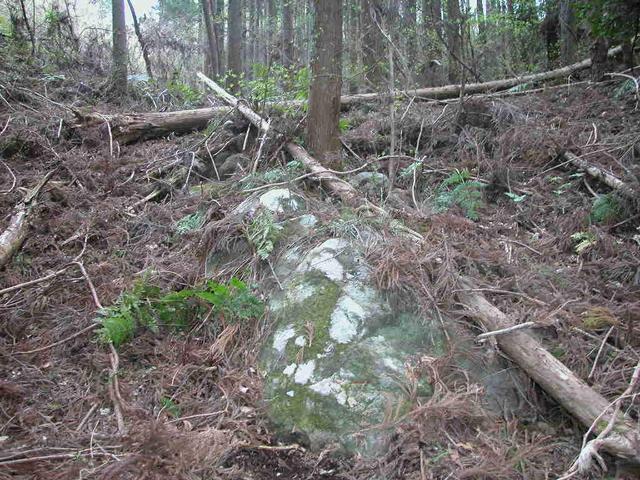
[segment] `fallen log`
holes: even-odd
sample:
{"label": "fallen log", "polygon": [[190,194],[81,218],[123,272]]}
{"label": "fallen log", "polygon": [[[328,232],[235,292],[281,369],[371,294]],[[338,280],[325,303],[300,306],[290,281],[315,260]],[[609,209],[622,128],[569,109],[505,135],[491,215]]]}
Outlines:
{"label": "fallen log", "polygon": [[[366,202],[351,184],[338,178],[337,176],[326,169],[303,148],[289,141],[285,146],[285,148],[295,160],[300,161],[313,174],[316,179],[326,184],[328,188],[344,202],[348,205],[356,207],[366,204]],[[204,82],[223,100],[231,106],[238,109],[261,133],[266,134],[271,130],[270,125],[258,114],[249,107],[227,92],[215,82],[207,77],[203,73],[198,73],[198,77]]]}
{"label": "fallen log", "polygon": [[[136,113],[121,115],[105,115],[97,113],[84,113],[74,110],[77,121],[73,128],[78,129],[101,125],[108,123],[113,138],[123,144],[130,143],[143,139],[154,138],[174,133],[186,133],[205,128],[210,120],[224,114],[228,113],[234,108],[247,107],[236,99],[230,107],[217,107],[169,112]],[[551,80],[568,76],[574,72],[591,67],[591,59],[586,59],[580,62],[550,71],[482,83],[465,84],[464,91],[466,95],[503,91],[521,84]],[[393,95],[397,97],[413,97],[420,100],[436,100],[458,98],[463,85],[445,85],[447,86],[394,91]],[[341,96],[341,105],[345,108],[361,103],[389,98],[391,91]],[[303,101],[267,102],[267,106],[298,107],[304,105]],[[609,56],[614,56],[622,52],[622,47],[616,47],[609,50]]]}
{"label": "fallen log", "polygon": [[41,190],[55,172],[55,169],[45,175],[40,181],[25,197],[21,203],[17,205],[14,213],[10,219],[7,227],[0,235],[0,268],[9,262],[12,257],[21,246],[26,238],[28,229],[28,218],[30,214],[37,202],[37,198]]}
{"label": "fallen log", "polygon": [[571,164],[579,170],[602,182],[608,186],[629,198],[636,198],[638,195],[633,188],[615,176],[593,165],[574,154],[570,152],[564,152],[562,155],[566,161]]}
{"label": "fallen log", "polygon": [[[590,387],[550,353],[535,339],[527,333],[520,330],[497,336],[496,340],[500,348],[552,397],[587,428],[593,428],[594,433],[600,433],[606,428],[611,419],[610,402]],[[489,331],[509,328],[513,325],[506,315],[486,300],[484,296],[475,289],[472,281],[467,278],[460,278],[459,283],[462,288],[457,293],[458,299],[467,309],[467,315],[473,318]],[[640,464],[640,435],[633,423],[621,415],[614,417],[615,427],[600,447],[612,455]]]}
{"label": "fallen log", "polygon": [[209,122],[213,119],[230,112],[228,107],[212,107],[199,109],[165,112],[133,113],[120,115],[108,115],[97,113],[84,113],[74,109],[76,123],[71,126],[74,130],[105,126],[113,139],[123,144],[131,143],[140,140],[160,137],[174,133],[188,133],[206,128]]}

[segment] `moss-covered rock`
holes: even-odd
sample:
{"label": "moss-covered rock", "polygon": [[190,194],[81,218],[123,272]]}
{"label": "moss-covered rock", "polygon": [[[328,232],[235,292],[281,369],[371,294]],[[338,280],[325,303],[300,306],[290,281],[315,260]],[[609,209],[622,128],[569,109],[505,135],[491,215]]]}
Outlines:
{"label": "moss-covered rock", "polygon": [[384,451],[390,432],[384,428],[379,428],[388,412],[404,413],[408,405],[404,396],[405,362],[411,355],[424,351],[436,356],[443,352],[441,331],[434,322],[426,322],[407,312],[393,312],[389,302],[370,284],[368,269],[359,250],[343,239],[330,239],[306,253],[292,270],[282,292],[272,297],[270,304],[275,323],[274,331],[264,347],[261,364],[265,378],[264,398],[273,424],[283,433],[294,431],[303,432],[308,437],[312,448],[321,448],[329,443],[336,443],[346,452],[373,455]]}

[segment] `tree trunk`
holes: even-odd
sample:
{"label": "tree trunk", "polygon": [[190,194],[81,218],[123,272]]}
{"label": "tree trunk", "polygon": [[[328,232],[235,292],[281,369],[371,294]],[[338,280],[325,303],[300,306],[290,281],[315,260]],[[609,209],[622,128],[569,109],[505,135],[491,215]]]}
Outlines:
{"label": "tree trunk", "polygon": [[131,13],[134,25],[134,29],[141,49],[142,54],[146,69],[147,75],[149,79],[153,79],[153,75],[152,70],[151,63],[148,52],[148,48],[141,31],[137,16],[133,5],[131,0],[127,0],[128,5]]}
{"label": "tree trunk", "polygon": [[127,76],[128,60],[127,41],[124,0],[112,0],[112,24],[113,42],[112,59],[113,63],[112,68],[112,82],[111,89],[114,94],[119,95],[124,95],[127,90]]}
{"label": "tree trunk", "polygon": [[369,83],[375,90],[379,89],[385,82],[385,71],[384,67],[385,49],[384,40],[379,27],[376,22],[380,22],[382,16],[383,10],[380,0],[362,0],[362,14],[361,21],[363,40],[363,62],[365,69],[365,82]]}
{"label": "tree trunk", "polygon": [[220,76],[224,76],[226,72],[225,59],[226,59],[225,50],[225,25],[224,21],[225,15],[225,0],[214,0],[216,3],[214,29],[216,37],[216,44],[218,47],[218,72]]}
{"label": "tree trunk", "polygon": [[572,0],[560,0],[560,6],[559,19],[560,27],[561,51],[560,51],[562,63],[565,65],[575,61],[576,51],[576,22],[575,13],[572,4]]}
{"label": "tree trunk", "polygon": [[202,7],[207,42],[208,56],[210,60],[210,70],[206,73],[213,78],[217,77],[219,72],[218,71],[219,61],[218,56],[219,50],[218,48],[214,25],[214,14],[212,4],[212,0],[200,0]]}
{"label": "tree trunk", "polygon": [[277,9],[276,5],[275,0],[267,0],[267,50],[266,62],[269,67],[272,63],[273,56],[275,49],[275,43],[277,31]]}
{"label": "tree trunk", "polygon": [[282,21],[282,63],[285,68],[290,69],[294,64],[295,57],[294,48],[294,29],[292,0],[283,0]]}
{"label": "tree trunk", "polygon": [[342,79],[341,71],[342,63],[342,0],[315,0],[315,26],[314,30],[315,44],[312,62],[312,75],[309,99],[309,110],[307,135],[309,148],[314,156],[325,165],[332,164],[330,168],[339,167],[340,142],[339,135],[340,98]]}
{"label": "tree trunk", "polygon": [[459,61],[462,59],[462,43],[461,20],[461,16],[459,0],[447,0],[447,15],[446,28],[448,49],[449,53],[448,66],[448,78],[451,83],[460,83],[462,76],[462,68]]}
{"label": "tree trunk", "polygon": [[240,83],[243,73],[243,62],[242,41],[244,24],[241,3],[242,0],[229,0],[228,5],[228,60],[227,64],[228,70],[228,88],[233,92],[239,91]]}
{"label": "tree trunk", "polygon": [[478,25],[478,32],[480,37],[484,39],[485,29],[485,18],[483,0],[477,0],[476,5],[476,18]]}

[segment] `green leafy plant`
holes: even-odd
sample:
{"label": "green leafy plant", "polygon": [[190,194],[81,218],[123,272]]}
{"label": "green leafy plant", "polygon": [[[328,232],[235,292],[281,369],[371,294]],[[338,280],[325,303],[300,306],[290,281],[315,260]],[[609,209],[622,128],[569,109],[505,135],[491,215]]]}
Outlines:
{"label": "green leafy plant", "polygon": [[272,213],[267,210],[260,210],[254,218],[247,228],[247,236],[250,242],[254,247],[259,258],[266,260],[273,251],[283,226],[277,223]]}
{"label": "green leafy plant", "polygon": [[351,125],[349,119],[345,118],[340,118],[339,123],[339,130],[341,133],[345,133],[350,127]]}
{"label": "green leafy plant", "polygon": [[180,219],[176,224],[176,229],[177,233],[182,235],[187,233],[191,231],[197,230],[203,226],[205,220],[205,216],[204,212],[196,212]]}
{"label": "green leafy plant", "polygon": [[512,192],[505,192],[505,195],[511,199],[514,203],[519,203],[523,202],[526,198],[526,194],[520,195],[518,195]]}
{"label": "green leafy plant", "polygon": [[574,243],[574,249],[575,253],[579,255],[589,248],[597,243],[597,239],[595,235],[591,232],[581,231],[582,232],[577,232],[571,235],[571,239]]}
{"label": "green leafy plant", "polygon": [[99,311],[99,320],[102,325],[98,332],[99,339],[106,343],[111,343],[117,347],[133,339],[139,327],[145,327],[156,333],[164,326],[174,330],[182,330],[189,326],[192,320],[200,317],[210,309],[216,314],[223,316],[227,323],[259,317],[263,311],[263,303],[255,297],[244,283],[236,279],[232,279],[227,286],[211,281],[199,287],[163,294],[159,287],[151,285],[144,280],[137,282],[131,290],[122,294],[114,304]]}
{"label": "green leafy plant", "polygon": [[188,106],[193,106],[200,102],[201,98],[201,93],[197,90],[186,84],[176,80],[171,80],[167,85],[167,90],[170,94],[178,99],[182,103]]}
{"label": "green leafy plant", "polygon": [[160,402],[163,410],[167,412],[171,417],[176,418],[180,416],[180,409],[178,405],[170,398],[166,397],[162,397]]}
{"label": "green leafy plant", "polygon": [[595,199],[592,205],[590,216],[591,221],[595,223],[605,223],[615,221],[622,215],[622,207],[617,197],[612,194],[606,194]]}
{"label": "green leafy plant", "polygon": [[444,180],[439,187],[435,200],[436,210],[443,211],[455,205],[459,206],[463,211],[466,217],[476,221],[479,218],[477,210],[482,204],[482,190],[486,186],[479,182],[470,180],[471,176],[470,172],[465,169],[461,170],[457,170]]}

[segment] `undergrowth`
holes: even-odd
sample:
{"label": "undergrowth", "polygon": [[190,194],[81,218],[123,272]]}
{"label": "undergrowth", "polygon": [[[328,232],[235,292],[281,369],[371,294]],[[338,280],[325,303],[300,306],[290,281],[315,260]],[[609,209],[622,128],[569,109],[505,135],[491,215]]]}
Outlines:
{"label": "undergrowth", "polygon": [[619,199],[612,193],[600,196],[594,200],[590,214],[590,220],[595,223],[606,223],[616,221],[621,217],[622,209]]}
{"label": "undergrowth", "polygon": [[263,312],[263,303],[250,292],[249,288],[241,281],[234,278],[226,285],[211,281],[199,287],[166,293],[162,293],[161,289],[143,280],[137,282],[131,290],[122,294],[114,304],[99,311],[99,319],[102,325],[98,332],[99,339],[104,342],[111,343],[116,347],[120,346],[133,339],[139,328],[144,327],[156,333],[165,328],[176,331],[184,330],[190,326],[192,321],[199,318],[210,310],[214,328],[217,328],[216,319],[223,319],[225,323],[236,323],[261,316]]}
{"label": "undergrowth", "polygon": [[479,216],[477,210],[481,206],[483,196],[482,189],[486,186],[479,182],[470,180],[471,174],[467,169],[457,170],[453,173],[442,182],[439,187],[435,199],[435,204],[437,211],[443,211],[448,209],[455,205],[459,206],[463,211],[466,217],[473,220],[478,220]]}

